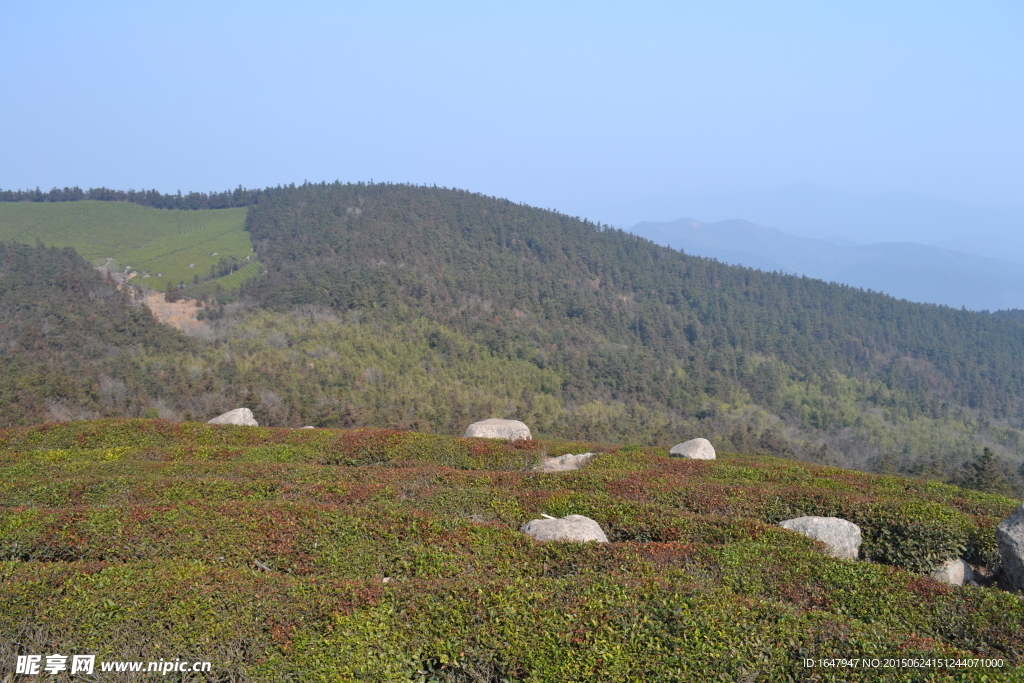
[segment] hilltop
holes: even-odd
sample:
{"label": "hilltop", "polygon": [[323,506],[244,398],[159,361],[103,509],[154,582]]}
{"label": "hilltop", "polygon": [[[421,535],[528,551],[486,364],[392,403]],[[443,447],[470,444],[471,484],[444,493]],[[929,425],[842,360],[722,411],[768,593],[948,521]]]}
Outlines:
{"label": "hilltop", "polygon": [[[205,328],[190,343],[169,350],[141,347],[131,358],[97,367],[94,383],[112,380],[126,385],[116,400],[95,390],[66,399],[82,414],[138,417],[150,411],[174,419],[205,419],[241,404],[253,407],[261,423],[275,426],[388,427],[454,434],[468,421],[489,416],[525,419],[543,436],[659,445],[704,435],[726,450],[764,453],[881,471],[903,471],[970,483],[969,462],[987,446],[1003,458],[1000,489],[1009,492],[1018,483],[1012,469],[1024,455],[1024,327],[1009,318],[912,303],[850,287],[727,265],[675,251],[600,224],[465,191],[403,185],[334,183],[195,196],[192,213],[245,210],[245,231],[266,274],[247,280],[237,292],[206,290]],[[6,400],[7,424],[41,419],[48,408]],[[153,211],[181,211],[182,199],[135,194]],[[47,372],[56,372],[62,361],[51,356]]]}
{"label": "hilltop", "polygon": [[[973,563],[997,569],[993,529],[1017,501],[920,480],[866,474],[768,457],[720,453],[717,462],[669,459],[664,448],[544,441],[501,442],[382,430],[287,430],[145,420],[77,422],[0,432],[0,601],[0,659],[13,662],[12,642],[26,652],[94,653],[99,661],[168,659],[213,662],[212,680],[528,681],[1009,681],[1024,659],[1024,608],[1020,597],[991,587],[946,587],[921,574],[943,558],[961,553]],[[803,514],[840,515],[862,526],[861,562],[832,559],[821,546],[774,523]],[[540,515],[589,515],[608,533],[610,544],[536,543],[518,531],[521,524]],[[955,665],[806,668],[804,659],[940,659]],[[587,469],[542,475],[529,470],[544,454],[598,452]],[[998,668],[963,661],[997,660]]]}

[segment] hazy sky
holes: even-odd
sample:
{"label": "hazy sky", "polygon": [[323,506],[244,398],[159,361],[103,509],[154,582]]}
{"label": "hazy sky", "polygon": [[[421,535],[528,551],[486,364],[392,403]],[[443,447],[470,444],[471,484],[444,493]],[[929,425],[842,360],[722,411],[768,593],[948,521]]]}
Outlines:
{"label": "hazy sky", "polygon": [[978,205],[1024,204],[1024,4],[1018,0],[961,2],[672,2],[668,3],[524,2],[287,2],[0,2],[0,59],[4,74],[0,112],[0,188],[99,186],[189,191],[319,180],[383,180],[456,186],[572,212],[590,202],[767,189],[803,181],[855,192],[911,191]]}

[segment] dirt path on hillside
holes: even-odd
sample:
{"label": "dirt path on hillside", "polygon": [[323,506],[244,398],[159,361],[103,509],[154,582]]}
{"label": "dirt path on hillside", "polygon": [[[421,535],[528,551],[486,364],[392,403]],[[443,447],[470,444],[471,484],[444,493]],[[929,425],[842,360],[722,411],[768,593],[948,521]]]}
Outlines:
{"label": "dirt path on hillside", "polygon": [[196,314],[205,309],[197,306],[195,299],[182,299],[173,303],[166,303],[164,293],[151,290],[146,290],[144,301],[156,318],[161,322],[176,328],[187,334],[194,334],[208,327],[207,323],[196,319]]}

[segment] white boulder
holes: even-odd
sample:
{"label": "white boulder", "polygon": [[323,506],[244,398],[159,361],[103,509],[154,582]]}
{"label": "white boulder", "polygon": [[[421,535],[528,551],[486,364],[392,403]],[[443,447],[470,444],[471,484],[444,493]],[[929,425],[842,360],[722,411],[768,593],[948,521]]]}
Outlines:
{"label": "white boulder", "polygon": [[520,531],[540,541],[562,541],[607,543],[608,539],[598,523],[590,518],[579,515],[569,515],[563,518],[553,518],[535,519],[528,522],[521,527]]}
{"label": "white boulder", "polygon": [[945,584],[960,586],[966,583],[974,581],[974,573],[968,564],[963,560],[959,558],[951,558],[944,563],[930,574],[931,578]]}
{"label": "white boulder", "polygon": [[225,413],[208,421],[209,424],[226,424],[248,426],[258,426],[258,423],[254,417],[251,410],[243,407]]}
{"label": "white boulder", "polygon": [[696,438],[691,440],[677,444],[669,450],[670,457],[676,457],[692,459],[711,460],[716,460],[716,452],[709,440],[702,438]]}
{"label": "white boulder", "polygon": [[779,526],[799,533],[824,543],[831,548],[830,553],[833,557],[844,559],[857,559],[861,542],[861,530],[856,524],[840,518],[832,517],[807,516],[781,521]]}
{"label": "white boulder", "polygon": [[996,529],[996,540],[1003,567],[1003,574],[1008,588],[1012,590],[1024,590],[1024,503],[1015,509],[1013,513],[999,524]]}
{"label": "white boulder", "polygon": [[488,419],[470,424],[463,437],[491,438],[512,440],[523,439],[533,439],[530,430],[526,424],[516,420],[494,419]]}
{"label": "white boulder", "polygon": [[560,472],[580,469],[590,462],[595,454],[590,452],[581,454],[567,454],[560,456],[547,458],[541,463],[535,467],[535,471],[546,472]]}

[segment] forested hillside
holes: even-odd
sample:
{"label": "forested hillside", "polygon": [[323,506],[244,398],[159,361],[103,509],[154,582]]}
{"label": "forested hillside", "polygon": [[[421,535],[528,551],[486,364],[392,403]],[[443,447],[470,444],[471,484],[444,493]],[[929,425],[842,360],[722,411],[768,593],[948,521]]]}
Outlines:
{"label": "forested hillside", "polygon": [[[698,375],[708,370],[738,379],[759,401],[776,408],[781,382],[770,372],[745,373],[750,353],[773,356],[812,380],[824,380],[835,370],[857,378],[884,377],[889,389],[912,396],[916,409],[939,416],[949,402],[993,412],[997,417],[1024,417],[1024,330],[989,316],[912,303],[819,281],[731,267],[686,255],[586,221],[465,192],[392,185],[354,186],[320,185],[278,193],[252,210],[248,225],[254,244],[270,265],[270,274],[251,285],[247,292],[264,305],[278,308],[319,302],[336,309],[391,309],[399,316],[403,305],[471,332],[495,328],[493,351],[509,350],[518,341],[559,343],[558,355],[567,360],[586,348],[588,365],[572,368],[590,375],[580,386],[604,385],[614,398],[634,393],[651,394],[649,371],[633,378],[628,366],[649,361],[593,344],[598,339],[634,345],[662,363],[682,360]],[[677,406],[676,393],[666,388],[653,397]],[[693,388],[705,389],[707,377]],[[825,415],[818,426],[830,426]]]}
{"label": "forested hillside", "polygon": [[142,397],[156,399],[170,388],[142,370],[137,358],[141,352],[171,353],[185,350],[193,343],[175,330],[161,326],[145,307],[133,305],[129,290],[118,291],[111,280],[105,280],[70,248],[61,249],[0,243],[0,424],[94,417],[104,413],[130,414],[145,407]]}
{"label": "forested hillside", "polygon": [[[588,221],[463,191],[389,184],[309,184],[238,193],[236,202],[249,204],[246,227],[266,274],[248,282],[234,300],[209,301],[208,328],[197,340],[168,349],[149,347],[132,360],[156,379],[129,408],[93,401],[91,410],[103,415],[138,415],[157,404],[164,416],[206,418],[235,401],[248,401],[263,423],[290,426],[386,426],[455,433],[473,419],[493,416],[526,419],[544,436],[661,443],[698,435],[715,439],[722,447],[960,480],[972,473],[961,467],[987,446],[1014,465],[1024,453],[1024,327],[1011,318],[911,303],[849,287],[741,268],[693,257]],[[35,422],[43,412],[16,405],[6,412]],[[1002,487],[1016,475],[1001,470]],[[201,210],[215,195],[194,200]]]}

